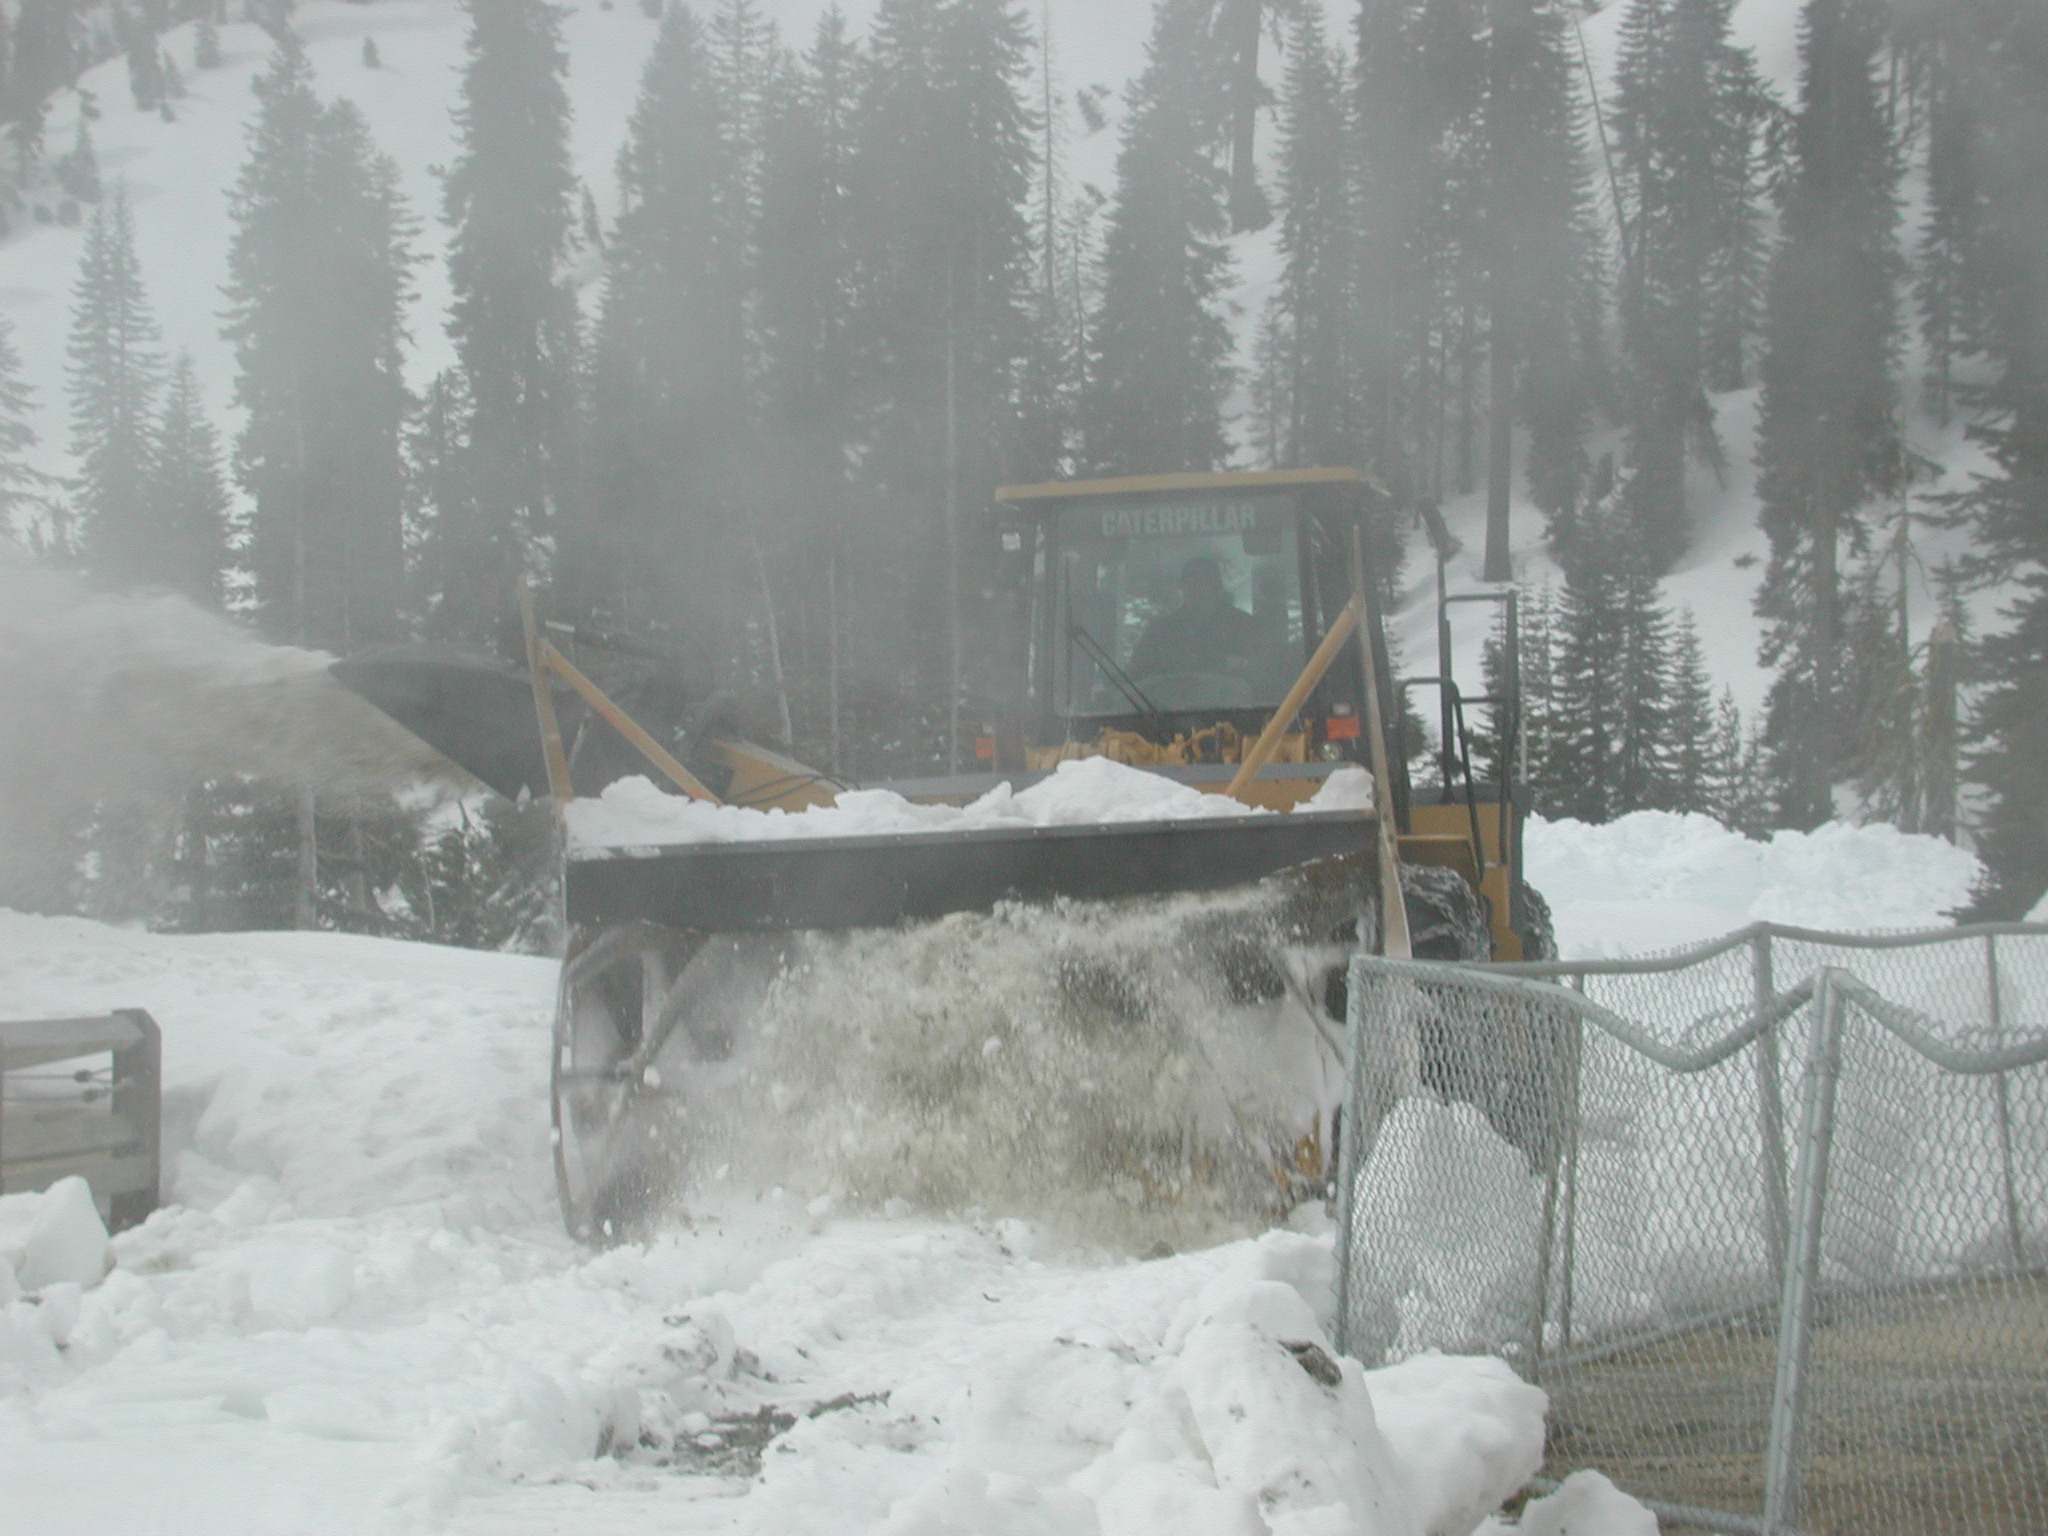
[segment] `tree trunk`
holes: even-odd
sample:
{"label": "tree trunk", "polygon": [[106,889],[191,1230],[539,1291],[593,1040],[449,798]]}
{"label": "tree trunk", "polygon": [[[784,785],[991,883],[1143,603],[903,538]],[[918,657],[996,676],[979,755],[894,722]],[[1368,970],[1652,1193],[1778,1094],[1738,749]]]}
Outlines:
{"label": "tree trunk", "polygon": [[317,927],[318,849],[315,794],[311,786],[299,786],[295,796],[295,814],[298,845],[298,853],[294,891],[294,926],[302,931]]}
{"label": "tree trunk", "polygon": [[1482,579],[1491,582],[1512,581],[1510,506],[1512,478],[1513,404],[1513,357],[1504,282],[1496,276],[1491,324],[1492,334],[1489,363],[1488,470],[1486,536]]}

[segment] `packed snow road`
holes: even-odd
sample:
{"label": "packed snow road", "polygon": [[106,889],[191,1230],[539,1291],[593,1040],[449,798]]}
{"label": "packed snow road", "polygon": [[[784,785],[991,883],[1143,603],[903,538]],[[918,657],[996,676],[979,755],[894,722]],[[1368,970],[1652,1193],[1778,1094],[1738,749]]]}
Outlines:
{"label": "packed snow road", "polygon": [[[169,1206],[69,1280],[25,1264],[25,1246],[64,1236],[57,1194],[0,1201],[0,1530],[39,1533],[707,1531],[1150,1535],[1156,1533],[1469,1533],[1541,1458],[1542,1398],[1493,1362],[1427,1358],[1373,1374],[1327,1358],[1330,1249],[1307,1212],[1287,1231],[1152,1260],[1079,1252],[1016,1218],[838,1211],[771,1192],[731,1196],[653,1244],[591,1255],[559,1236],[549,1171],[545,1078],[552,963],[330,935],[153,936],[74,920],[0,915],[0,1017],[146,1006],[165,1027]],[[1546,828],[1531,836],[1532,874],[1551,870],[1568,950],[1676,942],[1762,915],[1864,926],[1929,924],[1968,889],[1969,861],[1940,845],[1877,831],[1750,845],[1677,817],[1606,829]],[[1589,1480],[1523,1520],[1524,1531],[1644,1532],[1642,1511]],[[1609,897],[1628,888],[1655,894],[1629,919]]]}

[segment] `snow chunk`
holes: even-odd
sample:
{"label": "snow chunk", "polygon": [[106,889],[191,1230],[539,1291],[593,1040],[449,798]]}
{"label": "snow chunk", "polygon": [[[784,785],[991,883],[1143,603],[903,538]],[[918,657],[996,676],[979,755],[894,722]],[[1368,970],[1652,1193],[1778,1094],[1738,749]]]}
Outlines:
{"label": "snow chunk", "polygon": [[1525,1156],[1494,1132],[1476,1106],[1416,1096],[1402,1099],[1382,1124],[1370,1155],[1357,1175],[1357,1196],[1367,1229],[1408,1234],[1398,1246],[1365,1245],[1353,1277],[1362,1317],[1357,1344],[1365,1358],[1407,1355],[1429,1341],[1457,1340],[1480,1347],[1512,1333],[1526,1305],[1544,1182],[1530,1172]]}
{"label": "snow chunk", "polygon": [[1374,804],[1374,788],[1371,774],[1362,767],[1353,765],[1341,767],[1332,772],[1319,789],[1301,808],[1310,811],[1332,811],[1337,810],[1370,811]]}
{"label": "snow chunk", "polygon": [[97,1285],[109,1268],[109,1238],[85,1179],[74,1176],[58,1180],[44,1192],[0,1197],[0,1266],[11,1270],[21,1289],[33,1291],[52,1284],[69,1282],[83,1286]]}
{"label": "snow chunk", "polygon": [[[1202,819],[1264,814],[1239,802],[1101,756],[1062,762],[1049,777],[1018,793],[1006,781],[965,807],[916,804],[889,790],[857,790],[840,793],[834,805],[797,812],[714,805],[663,792],[644,776],[633,776],[613,782],[599,797],[573,800],[565,811],[573,850],[651,847],[679,844],[868,836],[911,833]],[[1315,809],[1354,808],[1338,802]]]}
{"label": "snow chunk", "polygon": [[1547,1393],[1522,1379],[1496,1356],[1448,1356],[1431,1351],[1392,1366],[1363,1373],[1379,1424],[1395,1457],[1407,1468],[1418,1521],[1429,1536],[1466,1536],[1539,1470],[1543,1462]]}
{"label": "snow chunk", "polygon": [[1582,1470],[1567,1477],[1554,1493],[1526,1504],[1518,1524],[1489,1520],[1478,1529],[1477,1536],[1658,1536],[1659,1526],[1653,1513],[1596,1471]]}
{"label": "snow chunk", "polygon": [[2025,920],[2029,922],[2042,923],[2048,923],[2048,893],[2044,893],[2042,898],[2027,915]]}

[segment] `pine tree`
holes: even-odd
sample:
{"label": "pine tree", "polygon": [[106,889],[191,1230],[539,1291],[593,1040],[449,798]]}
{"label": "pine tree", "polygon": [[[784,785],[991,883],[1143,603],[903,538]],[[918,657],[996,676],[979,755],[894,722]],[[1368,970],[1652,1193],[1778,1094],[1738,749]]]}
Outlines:
{"label": "pine tree", "polygon": [[1235,377],[1225,299],[1231,282],[1227,171],[1218,155],[1223,95],[1205,22],[1208,8],[1192,0],[1158,0],[1144,70],[1130,90],[1101,262],[1102,291],[1093,340],[1092,374],[1084,413],[1087,460],[1098,473],[1134,473],[1215,469],[1229,456],[1222,406]]}
{"label": "pine tree", "polygon": [[1487,580],[1509,580],[1511,420],[1518,416],[1529,428],[1528,487],[1558,543],[1567,542],[1587,470],[1583,444],[1599,389],[1601,362],[1598,240],[1584,149],[1579,74],[1566,44],[1564,8],[1534,0],[1487,0],[1487,89],[1480,127],[1486,143],[1478,249],[1485,268],[1489,371],[1488,518],[1484,570]]}
{"label": "pine tree", "polygon": [[851,689],[846,676],[855,584],[853,554],[868,521],[853,516],[852,471],[860,412],[853,381],[861,370],[855,306],[859,277],[856,142],[861,56],[837,10],[827,9],[802,60],[785,59],[769,89],[760,170],[760,210],[754,260],[761,429],[771,450],[765,462],[780,474],[767,498],[811,513],[781,562],[801,594],[792,607],[801,631],[792,637],[799,688],[809,696],[793,723],[800,745],[836,772],[845,771]]}
{"label": "pine tree", "polygon": [[154,515],[163,528],[165,544],[177,565],[162,572],[166,583],[203,604],[218,607],[222,598],[222,578],[226,566],[229,499],[222,468],[219,439],[206,414],[191,355],[182,353],[173,368],[153,446],[150,470],[150,498]]}
{"label": "pine tree", "polygon": [[1283,94],[1278,184],[1283,206],[1279,243],[1283,264],[1275,302],[1279,323],[1272,335],[1286,344],[1273,360],[1282,373],[1272,394],[1286,403],[1286,415],[1277,421],[1271,461],[1275,466],[1351,463],[1363,448],[1361,425],[1354,416],[1357,400],[1351,267],[1357,242],[1342,65],[1325,40],[1319,14],[1311,8],[1298,17],[1291,32]]}
{"label": "pine tree", "polygon": [[[465,374],[458,367],[443,369],[430,383],[411,422],[405,444],[408,497],[407,547],[413,554],[409,575],[410,607],[429,633],[447,633],[458,629],[438,611],[450,594],[464,591],[465,573],[450,566],[471,545],[478,515],[468,451],[469,409]],[[565,563],[574,559],[573,550],[565,553]]]}
{"label": "pine tree", "polygon": [[1725,686],[1715,705],[1713,728],[1709,749],[1706,804],[1701,808],[1732,829],[1748,832],[1740,818],[1745,792],[1743,775],[1745,739],[1740,711],[1730,690]]}
{"label": "pine tree", "polygon": [[561,10],[546,0],[464,0],[471,24],[457,125],[459,156],[445,178],[443,216],[453,230],[448,259],[453,301],[448,327],[469,393],[469,451],[477,514],[475,526],[435,532],[462,542],[441,561],[460,585],[443,595],[436,609],[440,632],[479,640],[491,636],[511,600],[516,578],[539,561],[544,542],[564,534],[576,472],[574,449],[579,332],[576,301],[563,269],[573,247],[576,180],[570,163]]}
{"label": "pine tree", "polygon": [[195,27],[194,44],[194,68],[204,71],[221,67],[222,59],[218,22],[211,5],[202,5]]}
{"label": "pine tree", "polygon": [[1718,713],[1694,614],[1688,608],[1679,615],[1671,654],[1662,746],[1661,784],[1651,800],[1652,808],[1718,815],[1725,798],[1719,787],[1720,753],[1725,750],[1725,729]]}
{"label": "pine tree", "polygon": [[80,115],[72,150],[58,160],[52,169],[58,184],[67,194],[82,203],[95,203],[101,198],[102,189],[97,158],[85,117]]}
{"label": "pine tree", "polygon": [[876,13],[855,116],[851,235],[855,253],[852,318],[862,448],[855,490],[874,514],[863,521],[860,559],[877,577],[863,592],[860,617],[905,701],[899,722],[879,729],[909,745],[921,763],[956,763],[963,748],[957,717],[981,672],[966,606],[985,557],[984,509],[1016,441],[1015,378],[1027,349],[1032,244],[1025,208],[1034,160],[1030,118],[1020,94],[1030,71],[1029,39],[1009,0],[883,0]]}
{"label": "pine tree", "polygon": [[[1472,336],[1478,289],[1476,201],[1480,182],[1479,137],[1471,128],[1485,96],[1485,60],[1475,21],[1460,4],[1425,5],[1419,0],[1361,0],[1354,27],[1351,157],[1356,236],[1354,248],[1354,321],[1365,458],[1402,501],[1443,496],[1446,452],[1454,438],[1459,489],[1468,489],[1476,408],[1471,391],[1480,355]],[[1447,400],[1462,389],[1457,422],[1447,424]]]}
{"label": "pine tree", "polygon": [[0,316],[0,534],[11,534],[31,547],[47,543],[47,478],[25,461],[24,457],[39,441],[29,418],[34,406],[34,390],[21,378],[21,361],[14,342],[12,324]]}
{"label": "pine tree", "polygon": [[76,21],[71,0],[23,0],[15,16],[8,96],[11,106],[9,137],[15,148],[18,167],[24,177],[40,155],[49,94],[75,78],[78,64],[74,39]]}
{"label": "pine tree", "polygon": [[1012,473],[1019,480],[1047,480],[1072,471],[1079,434],[1079,395],[1086,373],[1085,329],[1090,301],[1078,273],[1086,237],[1078,221],[1079,209],[1065,158],[1069,129],[1065,94],[1057,86],[1050,2],[1040,0],[1037,79],[1033,102],[1037,140],[1032,175],[1030,244],[1033,252],[1026,348],[1018,386],[1019,425]]}
{"label": "pine tree", "polygon": [[1876,78],[1884,15],[1875,0],[1808,0],[1802,21],[1803,97],[1794,135],[1795,163],[1784,197],[1781,241],[1771,271],[1758,454],[1760,517],[1772,554],[1756,607],[1766,627],[1761,659],[1777,670],[1765,721],[1785,824],[1810,828],[1833,814],[1831,785],[1844,774],[1854,744],[1846,666],[1842,552],[1862,538],[1856,516],[1868,499],[1897,485],[1901,470],[1891,369],[1898,325],[1894,297],[1897,157],[1890,142]]}
{"label": "pine tree", "polygon": [[117,185],[111,197],[97,208],[88,228],[75,295],[69,350],[72,403],[72,454],[79,467],[78,506],[82,522],[82,554],[88,568],[104,579],[125,585],[169,580],[172,566],[150,500],[150,464],[155,400],[162,378],[162,359],[154,349],[159,333],[148,305],[134,243],[133,223],[125,185]]}
{"label": "pine tree", "polygon": [[1557,811],[1591,822],[1603,822],[1631,811],[1655,806],[1669,799],[1673,685],[1668,613],[1661,606],[1654,566],[1634,537],[1618,496],[1586,512],[1585,535],[1566,564],[1566,580],[1559,607],[1551,689],[1549,767]]}
{"label": "pine tree", "polygon": [[1952,72],[1936,59],[1926,147],[1927,211],[1920,237],[1914,287],[1926,357],[1922,398],[1928,413],[1944,426],[1952,419],[1955,393],[1954,369],[1959,356],[1976,349],[1970,257],[1978,222],[1979,191],[1974,184],[1972,147],[1973,117]]}
{"label": "pine tree", "polygon": [[282,639],[345,651],[396,637],[404,582],[404,482],[399,434],[408,403],[400,372],[403,307],[410,288],[407,219],[392,162],[375,151],[359,112],[345,101],[323,108],[311,89],[309,64],[295,47],[285,46],[257,85],[260,110],[249,132],[250,155],[230,198],[236,227],[229,258],[227,336],[234,342],[239,370],[235,399],[248,415],[234,455],[237,479],[255,501],[248,548],[258,610],[267,631]]}
{"label": "pine tree", "polygon": [[1523,745],[1522,779],[1528,784],[1532,806],[1543,814],[1554,815],[1558,797],[1557,695],[1555,677],[1557,596],[1547,583],[1532,594],[1524,589],[1519,607],[1519,651],[1522,703],[1522,715],[1519,732]]}
{"label": "pine tree", "polygon": [[1622,226],[1619,310],[1628,368],[1625,402],[1630,428],[1630,504],[1656,558],[1667,563],[1684,550],[1689,532],[1683,477],[1689,456],[1719,467],[1722,452],[1707,394],[1733,373],[1737,382],[1754,312],[1747,298],[1755,283],[1756,231],[1762,216],[1759,142],[1769,106],[1751,57],[1730,40],[1731,0],[1632,0],[1624,23],[1612,123]]}
{"label": "pine tree", "polygon": [[855,418],[850,397],[854,367],[851,303],[854,284],[854,123],[859,55],[839,11],[827,9],[801,66],[783,71],[771,101],[764,141],[758,267],[761,349],[768,409],[777,433],[797,443],[808,493],[823,494],[828,505],[841,501]]}
{"label": "pine tree", "polygon": [[732,551],[734,478],[744,462],[746,411],[744,336],[737,323],[747,300],[741,234],[730,221],[744,196],[725,184],[737,171],[728,155],[719,84],[705,33],[687,8],[673,7],[662,22],[617,167],[622,209],[611,241],[608,276],[597,330],[590,517],[576,546],[575,574],[583,599],[625,616],[691,615],[705,643],[724,651],[732,637],[724,632],[741,567]]}
{"label": "pine tree", "polygon": [[116,11],[116,30],[126,58],[131,93],[138,111],[154,113],[165,101],[165,82],[162,69],[162,54],[156,33],[145,17],[123,9]]}
{"label": "pine tree", "polygon": [[2041,231],[2048,228],[2048,149],[2037,127],[2048,110],[2048,18],[2027,0],[1964,0],[1942,12],[1944,58],[1969,106],[1967,177],[1981,189],[1968,242],[1969,284],[1982,317],[1972,326],[1980,348],[1983,385],[1960,393],[1972,418],[1971,435],[1991,457],[1993,470],[1950,504],[1970,522],[1980,548],[1971,575],[2010,584],[2001,628],[1978,641],[1976,663],[1984,686],[1975,713],[1967,775],[1988,800],[1977,833],[1987,874],[1972,911],[1982,917],[2021,917],[2048,891],[2048,306]]}

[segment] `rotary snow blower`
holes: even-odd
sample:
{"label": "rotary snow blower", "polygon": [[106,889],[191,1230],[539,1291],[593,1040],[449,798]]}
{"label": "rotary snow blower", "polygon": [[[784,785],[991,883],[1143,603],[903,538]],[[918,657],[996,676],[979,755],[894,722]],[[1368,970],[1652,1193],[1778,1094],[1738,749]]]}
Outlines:
{"label": "rotary snow blower", "polygon": [[[878,834],[589,847],[564,838],[567,930],[552,1072],[556,1166],[565,1221],[576,1237],[601,1242],[634,1230],[698,1172],[689,1121],[713,1112],[757,1012],[803,936],[894,928],[1027,904],[1087,918],[1129,903],[1206,893],[1145,933],[1235,1007],[1286,1006],[1312,1016],[1323,1051],[1337,1051],[1346,959],[1355,946],[1449,960],[1524,959],[1546,952],[1548,919],[1523,882],[1513,765],[1518,718],[1512,593],[1447,594],[1438,540],[1438,675],[1395,680],[1366,535],[1392,503],[1366,474],[1337,468],[1242,474],[1180,474],[1009,487],[997,493],[997,534],[1010,597],[1010,701],[978,746],[979,772],[877,785],[916,803],[964,805],[1005,783],[1023,793],[1074,759],[1101,757],[1242,804],[1242,813],[1088,824],[965,826]],[[727,731],[691,698],[661,644],[588,625],[537,622],[525,602],[522,665],[437,647],[399,647],[335,664],[341,681],[497,791],[567,804],[650,767],[680,797],[792,813],[830,805],[850,786]],[[1472,599],[1504,604],[1504,688],[1484,698],[1463,695],[1450,675],[1448,605]],[[1053,969],[1065,1018],[1085,1036],[1134,1013],[1132,984],[1099,959]],[[1297,1124],[1265,1154],[1295,1192],[1321,1184],[1335,1135],[1333,1093],[1304,1090]],[[1432,687],[1440,703],[1435,785],[1410,784],[1404,690]],[[1335,772],[1372,781],[1370,809],[1310,807]],[[1157,1130],[1124,1146],[1134,1186],[1155,1194],[1174,1182],[1143,1165],[1160,1151]],[[1467,708],[1486,710],[1500,783],[1479,783]],[[1184,1168],[1208,1166],[1183,1144],[1170,1150]]]}

